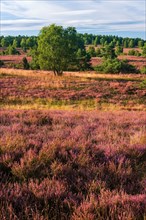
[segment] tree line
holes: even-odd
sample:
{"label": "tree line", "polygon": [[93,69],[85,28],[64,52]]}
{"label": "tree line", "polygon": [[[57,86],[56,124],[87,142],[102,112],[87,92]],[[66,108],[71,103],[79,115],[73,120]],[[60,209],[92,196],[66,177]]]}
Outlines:
{"label": "tree line", "polygon": [[[130,38],[126,37],[126,38],[110,35],[98,35],[90,34],[84,33],[86,34],[77,33],[78,37],[79,37],[83,40],[85,45],[92,45],[96,46],[98,45],[105,46],[111,44],[115,47],[117,46],[121,46],[125,48],[133,48],[137,47],[140,48],[146,45],[146,41],[140,38]],[[16,36],[0,36],[0,47],[7,47],[12,46],[15,48],[21,48],[24,50],[31,48],[33,48],[38,45],[37,44],[38,37],[36,36],[23,36],[20,35]]]}

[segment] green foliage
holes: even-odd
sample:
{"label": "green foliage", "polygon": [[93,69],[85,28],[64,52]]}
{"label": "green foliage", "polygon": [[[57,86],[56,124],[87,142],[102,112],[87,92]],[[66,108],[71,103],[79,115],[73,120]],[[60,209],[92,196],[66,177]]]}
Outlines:
{"label": "green foliage", "polygon": [[95,52],[96,52],[96,57],[102,57],[102,49],[98,48],[97,48]]}
{"label": "green foliage", "polygon": [[135,50],[133,49],[128,51],[128,55],[135,55]]}
{"label": "green foliage", "polygon": [[87,51],[90,55],[92,57],[96,57],[95,47],[94,46],[90,46]]}
{"label": "green foliage", "polygon": [[144,46],[144,41],[143,40],[139,40],[138,43],[138,47],[141,48]]}
{"label": "green foliage", "polygon": [[138,50],[131,49],[133,50],[129,50],[128,55],[139,56],[141,55]]}
{"label": "green foliage", "polygon": [[26,57],[25,57],[22,59],[23,69],[28,70],[29,68],[29,64]]}
{"label": "green foliage", "polygon": [[86,53],[86,51],[81,49],[78,49],[77,54],[77,66],[78,70],[82,70],[82,71],[86,70],[91,69],[91,66],[90,61],[91,57],[89,53]]}
{"label": "green foliage", "polygon": [[[83,41],[85,45],[91,45],[91,44],[95,46],[100,45],[104,46],[108,45],[112,43],[114,47],[117,46],[123,46],[124,48],[131,47],[138,47],[142,48],[146,42],[146,41],[143,40],[139,38],[127,38],[129,37],[124,38],[116,36],[108,35],[98,35],[90,34],[84,33],[86,34],[77,34]],[[32,47],[37,46],[37,38],[39,37],[33,36],[29,36],[31,37],[18,35],[19,36],[0,36],[0,46],[4,47],[8,47],[10,45],[16,47],[21,47],[25,50],[29,48],[34,48]]]}
{"label": "green foliage", "polygon": [[123,46],[124,48],[128,48],[128,41],[126,40],[123,41]]}
{"label": "green foliage", "polygon": [[146,66],[143,66],[140,70],[140,71],[142,74],[146,74]]}
{"label": "green foliage", "polygon": [[8,47],[9,46],[11,42],[9,42],[9,36],[7,37],[3,37],[1,40],[1,46],[4,47]]}
{"label": "green foliage", "polygon": [[94,42],[94,46],[98,46],[96,45],[100,44],[100,41],[98,36],[96,36]]}
{"label": "green foliage", "polygon": [[30,55],[32,57],[32,61],[30,63],[30,68],[34,70],[40,69],[39,61],[38,58],[39,54],[37,50],[37,48],[33,48],[35,49],[31,49],[29,53],[29,57]]}
{"label": "green foliage", "polygon": [[14,39],[13,41],[13,45],[11,45],[15,48],[19,46],[18,45],[17,39]]}
{"label": "green foliage", "polygon": [[22,48],[25,53],[27,48],[26,42],[26,39],[24,38],[23,37],[20,43],[21,47]]}
{"label": "green foliage", "polygon": [[123,47],[121,46],[117,46],[115,50],[116,55],[119,55],[123,53]]}
{"label": "green foliage", "polygon": [[132,38],[129,42],[129,45],[127,45],[131,48],[132,48],[136,45],[134,45],[134,40]]}
{"label": "green foliage", "polygon": [[4,64],[4,63],[1,59],[0,61],[0,66],[1,68]]}
{"label": "green foliage", "polygon": [[111,45],[107,45],[107,46],[103,48],[103,52],[101,53],[103,53],[103,57],[106,59],[113,59],[117,57],[117,55],[116,55],[114,47]]}
{"label": "green foliage", "polygon": [[140,84],[140,86],[139,84],[140,89],[146,89],[146,80],[143,80]]}
{"label": "green foliage", "polygon": [[5,54],[11,55],[15,55],[19,54],[19,50],[18,52],[17,49],[13,46],[9,45],[6,51],[5,50]]}
{"label": "green foliage", "polygon": [[126,60],[112,59],[108,59],[104,61],[103,62],[102,64],[95,67],[95,70],[98,71],[104,72],[107,73],[133,73],[137,72],[135,67],[129,64]]}
{"label": "green foliage", "polygon": [[146,57],[146,45],[145,45],[142,50],[142,56],[145,57]]}
{"label": "green foliage", "polygon": [[[64,30],[62,26],[57,26],[54,24],[47,27],[42,28],[42,29],[39,35],[38,42],[38,46],[37,51],[34,53],[33,59],[33,63],[35,58],[35,63],[39,65],[40,69],[51,70],[53,70],[55,75],[62,75],[63,71],[63,70],[67,70],[70,68],[74,68],[75,66],[79,66],[84,63],[84,68],[86,67],[85,63],[87,60],[87,56],[89,57],[86,53],[83,40],[80,37],[77,33],[75,29],[76,28],[69,27],[65,29]],[[81,52],[81,57],[79,57],[79,53],[78,50],[82,51]],[[37,58],[35,55],[36,52]]]}

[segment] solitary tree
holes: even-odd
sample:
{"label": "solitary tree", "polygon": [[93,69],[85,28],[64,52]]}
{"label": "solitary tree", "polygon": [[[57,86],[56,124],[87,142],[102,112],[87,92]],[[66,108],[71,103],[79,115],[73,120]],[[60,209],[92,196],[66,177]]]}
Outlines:
{"label": "solitary tree", "polygon": [[42,28],[42,29],[39,35],[38,42],[38,47],[37,51],[38,55],[38,63],[40,67],[40,69],[53,70],[54,74],[57,75],[62,75],[63,71],[63,70],[67,70],[69,67],[77,65],[79,61],[77,54],[79,48],[83,51],[85,51],[84,43],[82,39],[78,36],[76,31],[75,28],[69,27],[65,29],[61,26],[57,26],[54,24],[50,25],[50,26]]}

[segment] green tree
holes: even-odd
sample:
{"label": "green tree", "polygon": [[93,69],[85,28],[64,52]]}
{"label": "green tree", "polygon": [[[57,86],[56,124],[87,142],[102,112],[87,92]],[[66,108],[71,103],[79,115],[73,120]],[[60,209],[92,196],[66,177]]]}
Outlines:
{"label": "green tree", "polygon": [[29,68],[29,64],[26,57],[23,57],[22,61],[23,67],[23,69],[28,70]]}
{"label": "green tree", "polygon": [[35,41],[34,37],[29,37],[28,39],[27,37],[26,43],[26,47],[29,48],[33,48],[35,45]]}
{"label": "green tree", "polygon": [[65,70],[66,70],[72,66],[78,65],[79,61],[77,53],[79,48],[80,48],[82,52],[85,51],[84,43],[82,39],[78,36],[76,31],[75,28],[69,27],[65,29],[64,30],[62,26],[57,26],[53,23],[52,25],[42,28],[39,35],[38,42],[38,51],[37,49],[38,55],[38,61],[40,68],[40,69],[44,69],[53,70],[54,74],[57,75],[62,75],[64,69]]}
{"label": "green tree", "polygon": [[128,41],[126,40],[123,41],[123,46],[124,48],[128,48]]}
{"label": "green tree", "polygon": [[142,50],[142,56],[145,57],[146,57],[146,45],[145,45]]}
{"label": "green tree", "polygon": [[1,68],[4,64],[4,63],[1,59],[0,61],[0,66]]}
{"label": "green tree", "polygon": [[15,48],[19,47],[18,46],[18,43],[16,38],[15,40],[14,38],[12,46]]}
{"label": "green tree", "polygon": [[24,38],[23,37],[20,43],[21,47],[23,50],[24,51],[26,52],[27,45],[26,44],[26,39]]}
{"label": "green tree", "polygon": [[40,69],[40,67],[38,58],[39,54],[37,48],[33,48],[35,49],[31,49],[29,53],[29,54],[32,58],[32,60],[30,64],[30,68],[35,70]]}
{"label": "green tree", "polygon": [[100,39],[100,43],[103,47],[104,46],[105,40],[106,39],[102,38]]}
{"label": "green tree", "polygon": [[117,55],[116,55],[114,47],[111,45],[107,45],[107,46],[103,48],[103,57],[106,59],[113,59],[117,57]]}
{"label": "green tree", "polygon": [[123,53],[123,47],[121,46],[117,46],[115,50],[116,55],[121,55],[119,54]]}
{"label": "green tree", "polygon": [[94,46],[89,46],[88,50],[87,50],[91,57],[96,57],[96,54]]}
{"label": "green tree", "polygon": [[141,48],[144,46],[144,42],[145,41],[141,40],[139,41],[138,42],[138,47]]}
{"label": "green tree", "polygon": [[127,45],[131,48],[134,48],[134,41],[132,39],[129,41],[129,45]]}
{"label": "green tree", "polygon": [[84,70],[91,69],[91,65],[90,60],[91,62],[91,57],[89,53],[86,52],[86,50],[82,50],[80,47],[77,52],[77,57],[78,63],[77,61],[77,66],[79,70],[83,70],[84,72]]}
{"label": "green tree", "polygon": [[19,54],[19,53],[14,46],[9,45],[6,51],[6,54],[13,55]]}
{"label": "green tree", "polygon": [[116,58],[117,59],[110,59],[104,60],[102,64],[95,67],[95,70],[98,71],[106,73],[137,73],[137,71],[136,67],[130,64],[129,64],[127,60],[120,60]]}
{"label": "green tree", "polygon": [[96,52],[96,57],[101,57],[102,56],[101,49],[99,48],[97,48],[95,52]]}
{"label": "green tree", "polygon": [[94,41],[94,46],[97,46],[100,42],[99,37],[97,35]]}
{"label": "green tree", "polygon": [[6,47],[7,45],[6,39],[3,37],[1,40],[1,45],[2,47]]}

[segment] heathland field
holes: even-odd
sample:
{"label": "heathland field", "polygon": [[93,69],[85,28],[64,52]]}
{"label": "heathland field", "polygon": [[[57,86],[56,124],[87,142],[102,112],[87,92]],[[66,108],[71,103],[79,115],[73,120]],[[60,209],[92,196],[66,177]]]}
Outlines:
{"label": "heathland field", "polygon": [[146,220],[146,78],[144,74],[121,74],[117,75],[111,74],[97,74],[93,72],[65,72],[63,76],[54,77],[52,72],[43,71],[19,70],[0,68],[0,75],[0,151],[0,219],[19,220],[17,219],[40,220],[141,220]]}
{"label": "heathland field", "polygon": [[1,96],[0,103],[2,109],[43,109],[84,110],[146,110],[146,78],[144,74],[119,74],[121,75],[113,74],[97,74],[93,72],[68,72],[64,73],[64,76],[59,77],[55,77],[52,72],[44,71],[30,71],[10,69],[4,69],[0,69]]}

